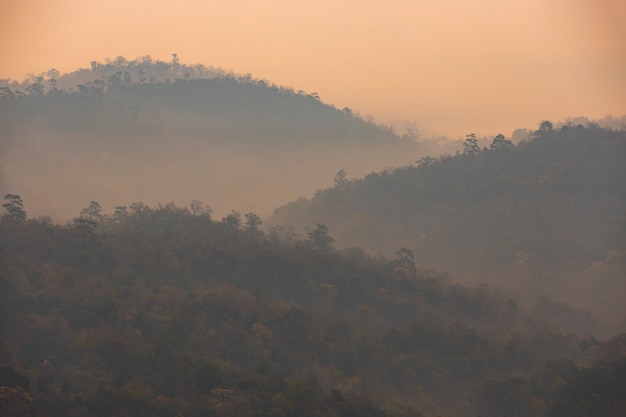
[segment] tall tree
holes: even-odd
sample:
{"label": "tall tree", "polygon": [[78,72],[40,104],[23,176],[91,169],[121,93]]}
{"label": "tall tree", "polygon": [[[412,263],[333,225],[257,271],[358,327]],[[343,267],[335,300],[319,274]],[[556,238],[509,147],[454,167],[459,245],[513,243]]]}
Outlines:
{"label": "tall tree", "polygon": [[401,247],[399,250],[395,251],[396,258],[393,263],[398,267],[408,272],[412,275],[416,273],[416,267],[413,254],[411,250],[405,247]]}
{"label": "tall tree", "polygon": [[463,153],[466,155],[476,155],[481,152],[480,151],[480,146],[479,148],[477,137],[475,133],[471,133],[467,135],[466,134],[466,138],[463,144],[464,149]]}
{"label": "tall tree", "polygon": [[246,222],[245,221],[246,226],[246,230],[250,232],[255,234],[260,233],[260,226],[262,222],[260,218],[257,214],[250,212],[252,213],[249,213],[245,214]]}
{"label": "tall tree", "polygon": [[305,242],[307,246],[316,249],[328,250],[334,248],[335,239],[328,235],[328,227],[323,224],[317,223],[315,229],[307,233],[307,238]]}
{"label": "tall tree", "polygon": [[337,188],[341,189],[345,189],[349,183],[349,181],[347,178],[347,174],[345,170],[341,168],[335,175],[333,179],[334,185]]}
{"label": "tall tree", "polygon": [[4,199],[8,201],[1,206],[6,209],[8,213],[7,216],[16,221],[23,222],[25,221],[27,216],[25,211],[23,207],[23,202],[20,195],[14,194],[5,194]]}
{"label": "tall tree", "polygon": [[222,224],[224,224],[228,229],[233,230],[240,230],[241,228],[241,214],[235,210],[231,210],[231,213],[226,216],[222,218]]}
{"label": "tall tree", "polygon": [[490,150],[494,151],[498,151],[508,149],[514,147],[514,145],[511,141],[506,139],[502,134],[497,134],[499,135],[495,136],[490,146]]}
{"label": "tall tree", "polygon": [[81,210],[80,217],[88,219],[98,224],[103,220],[102,209],[101,205],[96,201],[92,200],[87,207]]}
{"label": "tall tree", "polygon": [[97,223],[93,220],[87,217],[79,217],[73,219],[73,225],[77,233],[81,240],[81,246],[84,246],[87,240],[91,240],[95,238],[95,230],[97,227]]}
{"label": "tall tree", "polygon": [[43,95],[45,91],[45,89],[43,83],[44,78],[41,76],[37,76],[34,82],[33,82],[27,87],[26,88],[26,92],[30,95]]}
{"label": "tall tree", "polygon": [[116,206],[114,211],[113,218],[116,223],[120,223],[125,220],[128,216],[128,211],[126,206]]}

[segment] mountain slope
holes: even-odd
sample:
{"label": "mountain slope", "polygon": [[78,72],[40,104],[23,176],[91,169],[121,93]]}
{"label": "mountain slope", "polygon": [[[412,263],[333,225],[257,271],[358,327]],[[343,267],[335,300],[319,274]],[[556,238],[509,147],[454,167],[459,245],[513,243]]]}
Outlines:
{"label": "mountain slope", "polygon": [[[606,405],[620,411],[621,386],[609,391],[606,386],[624,376],[620,367],[598,387],[581,384],[585,365],[598,358],[616,363],[624,359],[623,336],[605,342],[562,334],[532,319],[516,300],[493,288],[452,285],[436,272],[417,269],[406,255],[391,260],[369,256],[359,249],[337,251],[322,226],[303,239],[276,228],[266,234],[259,229],[258,219],[248,215],[245,223],[234,214],[216,222],[201,208],[135,206],[104,216],[94,203],[70,224],[59,226],[43,219],[25,221],[9,214],[0,219],[0,413],[11,415],[154,415],[297,416],[418,416],[417,408],[428,415],[497,415],[544,416],[572,390],[582,398],[604,395],[604,403],[591,405],[594,412]],[[531,394],[519,399],[520,386]]]}
{"label": "mountain slope", "polygon": [[371,174],[360,180],[340,182],[333,187],[319,192],[311,200],[301,199],[277,209],[270,221],[304,228],[315,223],[325,223],[334,233],[338,244],[349,246],[358,244],[370,250],[392,253],[403,245],[411,249],[418,264],[452,272],[458,280],[466,282],[484,281],[518,291],[532,299],[543,294],[588,308],[615,322],[624,321],[623,299],[626,294],[626,169],[626,132],[600,128],[596,126],[566,126],[556,131],[546,124],[532,139],[515,147],[499,136],[491,149],[479,149],[471,136],[466,143],[466,153],[451,157],[423,158],[414,166]]}
{"label": "mountain slope", "polygon": [[[387,166],[409,163],[417,149],[415,141],[398,137],[389,128],[368,122],[347,109],[339,110],[321,102],[317,95],[298,92],[246,76],[239,76],[214,69],[186,67],[179,63],[118,61],[106,65],[93,63],[91,69],[53,78],[36,79],[19,86],[6,86],[0,99],[1,151],[5,192],[18,193],[31,202],[31,208],[59,219],[67,218],[90,200],[97,199],[107,208],[129,201],[152,203],[174,201],[185,204],[194,199],[207,201],[218,213],[227,213],[232,207],[267,214],[280,203],[311,192],[329,182],[340,169],[359,175]],[[79,81],[73,88],[60,88]]]}

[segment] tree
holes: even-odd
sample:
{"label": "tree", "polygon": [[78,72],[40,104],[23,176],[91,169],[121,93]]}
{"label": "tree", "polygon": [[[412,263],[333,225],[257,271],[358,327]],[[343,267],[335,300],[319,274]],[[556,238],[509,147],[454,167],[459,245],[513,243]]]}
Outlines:
{"label": "tree", "polygon": [[346,171],[344,169],[340,169],[335,175],[333,179],[334,185],[335,187],[340,188],[344,188],[346,187],[348,183]]}
{"label": "tree", "polygon": [[59,71],[53,68],[48,71],[47,72],[47,76],[48,80],[49,88],[48,92],[53,92],[58,91],[58,79],[60,75]]}
{"label": "tree", "polygon": [[139,84],[143,84],[145,83],[147,79],[145,75],[145,71],[143,69],[139,69],[137,73],[139,77]]}
{"label": "tree", "polygon": [[130,86],[132,83],[132,78],[129,72],[127,71],[126,70],[123,74],[122,79],[122,84],[125,86]]}
{"label": "tree", "polygon": [[490,150],[495,151],[505,150],[514,147],[513,143],[511,141],[506,139],[502,134],[498,134],[493,140],[490,146]]}
{"label": "tree", "polygon": [[92,200],[87,207],[81,210],[80,217],[88,219],[92,221],[97,224],[101,223],[103,216],[101,213],[102,209],[101,205],[97,202]]}
{"label": "tree", "polygon": [[43,83],[43,77],[41,76],[37,76],[34,82],[32,83],[27,87],[26,88],[26,92],[30,95],[43,95],[45,91],[45,89]]}
{"label": "tree", "polygon": [[111,91],[118,91],[122,85],[122,73],[121,71],[117,71],[117,72],[111,75],[107,78],[107,82],[108,90]]}
{"label": "tree", "polygon": [[[81,239],[81,246],[84,245],[85,241],[89,239],[90,240],[95,238],[95,230],[102,221],[104,216],[101,213],[102,209],[99,203],[92,200],[86,208],[82,209],[79,217],[73,219],[73,225]],[[118,211],[119,206],[116,210],[116,215],[121,215],[120,211]]]}
{"label": "tree", "polygon": [[534,137],[538,138],[549,135],[553,130],[553,124],[549,121],[546,120],[541,122],[538,130],[533,133]]}
{"label": "tree", "polygon": [[398,267],[406,271],[409,271],[412,275],[416,273],[416,266],[414,260],[414,256],[411,250],[405,247],[401,247],[400,249],[395,252],[396,259],[393,263]]}
{"label": "tree", "polygon": [[95,228],[97,227],[97,223],[93,220],[89,218],[85,217],[79,217],[73,219],[73,225],[81,239],[81,246],[83,246],[86,240],[90,240],[95,238]]}
{"label": "tree", "polygon": [[116,206],[114,211],[113,218],[116,223],[120,223],[125,219],[126,219],[128,215],[128,211],[126,206]]}
{"label": "tree", "polygon": [[332,249],[334,247],[335,239],[328,235],[328,227],[325,225],[316,222],[316,227],[314,230],[307,233],[307,238],[305,244],[310,247],[315,249],[326,250]]}
{"label": "tree", "polygon": [[291,244],[297,240],[298,236],[293,226],[288,226],[276,225],[270,227],[268,235],[270,242],[274,245],[287,244]]}
{"label": "tree", "polygon": [[105,84],[103,80],[102,79],[98,79],[93,81],[94,89],[95,91],[100,93],[104,92],[105,86]]}
{"label": "tree", "polygon": [[438,161],[438,159],[430,156],[420,157],[416,162],[419,168],[424,168],[429,166]]}
{"label": "tree", "polygon": [[5,194],[4,199],[8,201],[1,206],[6,209],[9,217],[15,221],[22,222],[26,221],[26,212],[23,208],[23,202],[20,196],[16,194]]}
{"label": "tree", "polygon": [[48,81],[49,85],[49,92],[53,92],[58,91],[58,80],[54,78],[50,78]]}
{"label": "tree", "polygon": [[222,223],[229,229],[234,231],[239,230],[240,230],[241,226],[241,214],[238,212],[232,209],[231,213],[226,216],[222,218]]}
{"label": "tree", "polygon": [[261,231],[260,230],[259,228],[262,223],[261,219],[260,218],[257,214],[253,213],[247,213],[246,215],[245,213],[246,223],[245,221],[246,226],[246,230],[249,232],[257,234]]}
{"label": "tree", "polygon": [[137,216],[149,213],[151,209],[150,208],[150,207],[142,202],[134,202],[136,203],[131,203],[129,207],[130,212],[133,216]]}
{"label": "tree", "polygon": [[475,133],[471,133],[467,135],[466,134],[466,138],[463,144],[464,149],[463,154],[468,155],[476,155],[480,153],[480,148],[478,145],[477,137]]}
{"label": "tree", "polygon": [[14,98],[17,96],[16,95],[9,87],[5,86],[1,87],[0,88],[0,97],[10,98]]}
{"label": "tree", "polygon": [[80,95],[85,95],[89,94],[90,90],[91,89],[82,84],[79,84],[75,87],[77,88]]}
{"label": "tree", "polygon": [[546,120],[541,123],[540,126],[539,130],[542,131],[549,131],[553,130],[553,124],[549,121]]}
{"label": "tree", "polygon": [[194,217],[195,216],[199,216],[206,217],[210,219],[212,211],[212,209],[205,203],[201,201],[197,200],[192,200],[189,207]]}

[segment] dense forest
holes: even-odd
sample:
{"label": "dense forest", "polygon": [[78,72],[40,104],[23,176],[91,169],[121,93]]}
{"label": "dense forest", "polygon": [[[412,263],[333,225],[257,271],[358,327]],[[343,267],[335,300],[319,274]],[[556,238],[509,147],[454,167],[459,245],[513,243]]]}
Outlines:
{"label": "dense forest", "polygon": [[[449,272],[460,282],[486,282],[518,291],[522,297],[534,301],[547,294],[552,300],[543,299],[536,304],[536,312],[560,320],[558,303],[565,301],[594,312],[612,325],[610,332],[624,329],[626,322],[624,303],[626,295],[626,196],[626,130],[615,130],[594,125],[564,125],[558,129],[545,121],[531,138],[516,145],[501,135],[494,137],[489,147],[479,147],[475,135],[468,135],[462,153],[439,157],[422,157],[413,165],[369,174],[365,178],[352,180],[343,175],[336,176],[334,187],[319,191],[310,199],[300,199],[277,209],[269,222],[296,226],[299,231],[321,222],[332,230],[339,247],[358,245],[368,250],[391,254],[401,245],[411,249],[418,264]],[[580,328],[583,312],[571,316],[571,331],[588,331]]]}
{"label": "dense forest", "polygon": [[0,89],[0,168],[0,187],[10,192],[17,190],[30,202],[31,212],[50,216],[58,221],[66,220],[91,198],[111,206],[139,200],[155,205],[165,199],[183,204],[193,199],[211,201],[215,211],[226,215],[233,208],[268,215],[279,205],[328,185],[337,171],[343,168],[356,175],[364,175],[374,169],[409,163],[420,148],[413,135],[398,136],[391,128],[370,121],[348,108],[338,109],[322,102],[319,95],[276,85],[266,81],[213,68],[181,64],[176,57],[170,62],[154,61],[147,57],[132,61],[121,58],[105,63],[92,62],[91,68],[63,75],[53,70],[20,83],[5,82]]}
{"label": "dense forest", "polygon": [[44,217],[29,219],[20,195],[5,195],[5,214],[0,223],[0,332],[0,409],[4,415],[21,416],[206,416],[419,416],[423,415],[490,416],[622,416],[626,410],[626,336],[622,334],[603,342],[593,338],[581,338],[539,321],[521,306],[515,296],[485,285],[470,287],[453,284],[445,275],[416,267],[411,251],[400,247],[393,258],[369,255],[359,248],[336,249],[329,229],[320,223],[303,237],[278,225],[263,232],[258,215],[233,212],[216,221],[207,205],[194,200],[187,208],[170,204],[153,208],[141,203],[116,207],[110,215],[94,200],[66,225],[56,224]]}
{"label": "dense forest", "polygon": [[170,62],[120,57],[63,75],[54,69],[19,82],[0,79],[0,291],[0,416],[31,417],[185,416],[488,417],[619,417],[626,415],[626,128],[626,117],[593,123],[581,117],[558,124],[543,121],[538,130],[518,129],[509,138],[468,135],[464,142],[421,138],[413,125],[403,135],[348,108],[338,109],[310,93],[214,67],[182,64],[174,53]]}

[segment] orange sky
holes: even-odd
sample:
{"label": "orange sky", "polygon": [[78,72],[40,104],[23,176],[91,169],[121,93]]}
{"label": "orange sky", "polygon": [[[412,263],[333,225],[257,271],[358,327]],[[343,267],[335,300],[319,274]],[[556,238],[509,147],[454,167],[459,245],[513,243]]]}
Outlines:
{"label": "orange sky", "polygon": [[401,127],[408,121],[414,122],[425,137],[437,133],[459,138],[472,131],[482,136],[501,132],[508,136],[516,127],[534,127],[543,119],[558,121],[570,116],[584,115],[593,118],[626,113],[626,3],[622,0],[425,0],[345,1],[249,0],[105,1],[63,0],[56,1],[0,0],[0,78],[22,79],[28,74],[55,68],[63,72],[89,66],[89,62],[122,55],[129,59],[147,55],[168,61],[174,51],[183,62],[218,66],[309,92],[317,91],[324,101],[340,107],[347,106],[377,121]]}

